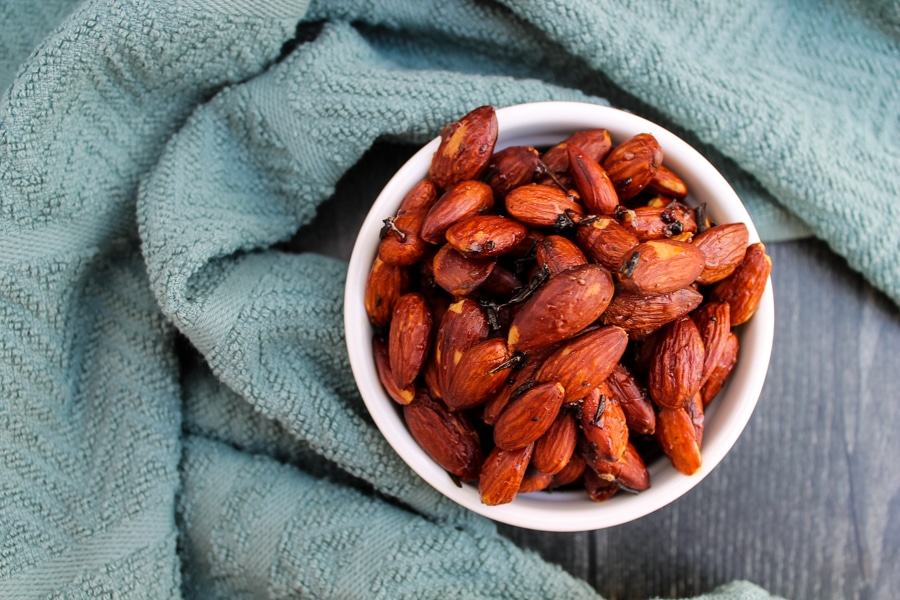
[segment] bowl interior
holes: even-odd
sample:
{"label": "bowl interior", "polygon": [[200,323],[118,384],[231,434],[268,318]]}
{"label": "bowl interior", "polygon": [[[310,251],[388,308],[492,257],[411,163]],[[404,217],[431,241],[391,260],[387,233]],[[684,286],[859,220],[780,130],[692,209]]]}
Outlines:
{"label": "bowl interior", "polygon": [[[583,491],[520,494],[511,504],[490,507],[482,503],[476,486],[464,483],[461,488],[419,447],[406,428],[398,406],[382,391],[371,352],[372,329],[365,314],[364,297],[367,275],[377,249],[382,220],[393,213],[408,190],[426,175],[440,139],[433,140],[416,153],[391,179],[375,201],[360,230],[349,264],[344,305],[346,340],[352,369],[363,399],[376,424],[401,458],[420,476],[441,493],[477,513],[506,524],[545,531],[586,531],[617,525],[646,515],[677,499],[699,483],[717,465],[740,436],[755,407],[764,382],[770,358],[774,327],[774,304],[770,282],[758,310],[752,320],[736,329],[741,343],[741,356],[728,382],[707,411],[702,451],[703,465],[698,473],[688,477],[676,472],[664,457],[647,465],[651,475],[651,488],[637,495],[620,493],[605,503],[591,503]],[[691,193],[686,202],[695,205],[706,203],[709,217],[716,222],[743,222],[748,226],[751,243],[760,240],[748,213],[730,185],[703,156],[671,132],[636,115],[605,106],[565,102],[542,102],[497,109],[499,135],[496,150],[515,145],[551,146],[581,128],[607,128],[615,144],[638,133],[652,133],[664,150],[665,164],[687,181]]]}

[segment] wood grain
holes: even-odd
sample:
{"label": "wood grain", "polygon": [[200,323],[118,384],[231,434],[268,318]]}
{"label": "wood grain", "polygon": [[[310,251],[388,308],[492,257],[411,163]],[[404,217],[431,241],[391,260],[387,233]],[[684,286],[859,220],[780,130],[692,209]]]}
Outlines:
{"label": "wood grain", "polygon": [[[607,598],[683,597],[699,594],[734,579],[747,579],[780,596],[799,599],[884,599],[900,597],[900,391],[900,311],[819,241],[807,240],[769,245],[776,304],[776,336],[771,365],[758,407],[739,442],[715,471],[679,501],[639,521],[607,530],[567,534],[543,533],[499,525],[502,534],[588,582]],[[367,209],[391,175],[417,148],[379,142],[338,184],[333,201],[325,204],[315,220],[285,247],[293,251],[314,250],[346,260]]]}

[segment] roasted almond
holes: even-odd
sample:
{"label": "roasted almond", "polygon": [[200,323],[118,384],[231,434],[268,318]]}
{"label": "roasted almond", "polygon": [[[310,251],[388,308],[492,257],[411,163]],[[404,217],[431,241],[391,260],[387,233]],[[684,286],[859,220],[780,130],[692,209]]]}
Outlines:
{"label": "roasted almond", "polygon": [[576,483],[583,475],[586,471],[586,464],[584,459],[578,451],[576,446],[576,450],[572,455],[569,460],[563,468],[555,474],[552,482],[548,488],[554,489],[570,485]]}
{"label": "roasted almond", "polygon": [[576,448],[578,429],[578,425],[574,416],[569,410],[561,410],[548,430],[536,441],[531,463],[539,470],[546,473],[555,474],[562,470],[568,463]]}
{"label": "roasted almond", "polygon": [[704,266],[704,254],[691,244],[669,239],[643,242],[632,249],[627,255],[616,273],[619,286],[623,291],[634,294],[651,295],[663,294],[684,288],[693,283],[702,271]]}
{"label": "roasted almond", "polygon": [[436,334],[434,356],[437,367],[437,380],[441,393],[442,398],[448,386],[457,365],[466,351],[476,344],[487,339],[490,332],[490,328],[487,317],[478,303],[473,300],[464,298],[450,305],[440,321]]}
{"label": "roasted almond", "polygon": [[391,371],[387,340],[380,336],[375,336],[373,339],[373,352],[374,360],[379,379],[388,395],[396,402],[401,405],[409,404],[415,398],[415,388],[413,384],[405,388],[400,388],[397,384]]}
{"label": "roasted almond", "polygon": [[390,322],[394,306],[397,301],[409,289],[409,274],[406,268],[388,264],[376,256],[368,274],[364,302],[365,308],[369,321],[376,327],[386,327]]}
{"label": "roasted almond", "polygon": [[699,391],[704,368],[705,352],[700,334],[693,320],[688,316],[683,316],[665,326],[656,342],[654,355],[651,360],[648,376],[649,393],[653,401],[661,407],[674,409],[683,407],[690,398]]}
{"label": "roasted almond", "polygon": [[771,261],[762,242],[757,242],[749,246],[742,261],[730,276],[713,285],[709,293],[709,298],[714,301],[724,301],[730,305],[731,322],[733,326],[741,325],[749,320],[756,312],[766,288],[767,281],[771,270]]}
{"label": "roasted almond", "polygon": [[550,148],[541,156],[541,160],[548,170],[558,174],[569,170],[568,151],[569,143],[579,147],[598,163],[603,161],[612,147],[612,141],[608,130],[600,128],[598,129],[589,129],[576,131],[560,143]]}
{"label": "roasted almond", "polygon": [[531,182],[537,172],[540,161],[540,154],[533,146],[512,146],[496,152],[490,160],[483,180],[492,188],[497,199],[502,199],[512,189]]}
{"label": "roasted almond", "polygon": [[579,246],[591,260],[612,270],[618,269],[627,255],[641,241],[612,217],[600,217],[586,220],[578,225],[576,232],[576,239]]}
{"label": "roasted almond", "polygon": [[614,290],[611,274],[601,265],[587,264],[569,269],[549,278],[544,285],[528,299],[514,317],[510,326],[507,340],[510,351],[526,352],[565,340],[595,321],[603,312],[611,300]]}
{"label": "roasted almond", "polygon": [[712,227],[695,236],[692,243],[703,252],[705,258],[703,270],[698,278],[697,282],[704,285],[714,283],[731,275],[744,258],[747,249],[749,237],[749,231],[744,223],[729,223]]}
{"label": "roasted almond", "polygon": [[616,216],[620,223],[631,233],[641,241],[656,239],[675,238],[686,233],[692,234],[697,231],[697,225],[693,209],[681,203],[674,201],[668,201],[658,206],[654,205],[641,206],[631,209],[624,209],[620,207],[616,212]]}
{"label": "roasted almond", "polygon": [[537,244],[535,255],[536,263],[538,267],[546,265],[550,275],[554,275],[567,269],[588,263],[588,259],[577,245],[569,239],[559,235],[547,235]]}
{"label": "roasted almond", "polygon": [[458,120],[446,125],[440,133],[441,140],[430,165],[430,175],[440,188],[446,189],[464,180],[478,179],[487,166],[494,151],[498,134],[498,123],[495,110],[492,106],[482,106],[471,111]]}
{"label": "roasted almond", "polygon": [[483,459],[480,438],[470,418],[463,412],[451,412],[441,402],[434,400],[424,393],[418,393],[414,401],[403,407],[403,416],[411,435],[427,454],[444,469],[461,480],[473,481],[478,479]]}
{"label": "roasted almond", "polygon": [[564,402],[571,402],[579,400],[603,383],[623,355],[628,343],[628,337],[623,329],[612,326],[606,326],[581,334],[567,341],[543,363],[536,375],[536,382],[558,382],[564,387]]}
{"label": "roasted almond", "polygon": [[628,201],[644,189],[653,179],[663,161],[663,152],[655,137],[647,133],[642,133],[628,139],[613,148],[601,164],[612,180],[621,203]]}
{"label": "roasted almond", "polygon": [[726,348],[728,337],[731,333],[730,306],[724,302],[711,302],[703,305],[691,315],[697,327],[705,349],[705,355],[703,373],[701,380],[701,386],[706,382],[716,365],[721,362],[721,358]]}
{"label": "roasted almond", "polygon": [[701,393],[703,401],[703,405],[707,406],[716,396],[724,385],[736,365],[740,348],[740,343],[736,334],[732,332],[727,339],[725,347],[718,360],[714,365],[705,382],[701,389]]}
{"label": "roasted almond", "polygon": [[602,316],[602,320],[605,324],[618,326],[624,329],[632,340],[642,340],[666,324],[689,313],[702,303],[704,296],[691,287],[685,287],[668,293],[650,296],[620,292],[615,295]]}
{"label": "roasted almond", "polygon": [[502,386],[515,362],[510,360],[512,357],[503,339],[495,338],[477,343],[464,352],[456,366],[444,395],[445,402],[452,411],[473,407],[483,403]]}
{"label": "roasted almond", "polygon": [[685,408],[667,408],[663,407],[657,415],[656,438],[661,448],[677,471],[687,475],[692,475],[698,471],[702,464],[700,449],[691,417]]}
{"label": "roasted almond", "polygon": [[454,297],[467,296],[471,294],[487,280],[496,265],[496,258],[477,258],[464,256],[449,244],[445,244],[436,253],[433,260],[433,275],[435,283]]}
{"label": "roasted almond", "polygon": [[553,474],[545,473],[532,466],[528,468],[519,488],[518,493],[529,493],[547,489],[551,484],[553,480]]}
{"label": "roasted almond", "polygon": [[688,186],[683,180],[664,164],[660,164],[657,169],[656,173],[648,185],[648,188],[659,194],[678,199],[684,199],[689,193]]}
{"label": "roasted almond", "polygon": [[563,403],[564,389],[558,382],[539,383],[508,404],[494,424],[493,438],[496,445],[506,450],[513,450],[527,445],[538,440],[552,425]]}
{"label": "roasted almond", "polygon": [[600,478],[595,471],[591,469],[587,469],[584,473],[584,487],[587,494],[590,499],[595,502],[604,502],[612,498],[620,489],[618,485],[612,481]]}
{"label": "roasted almond", "polygon": [[569,194],[555,187],[533,183],[518,187],[508,193],[505,199],[505,207],[509,215],[526,224],[539,227],[553,227],[571,221],[575,221],[584,215],[583,205]]}
{"label": "roasted almond", "polygon": [[698,447],[702,447],[702,443],[705,426],[705,410],[702,396],[702,392],[697,392],[688,402],[685,406],[685,409],[691,419],[694,429],[695,436]]}
{"label": "roasted almond", "polygon": [[577,145],[569,143],[567,149],[569,161],[569,169],[574,184],[580,195],[581,201],[588,213],[595,214],[613,214],[619,202],[616,191],[611,179],[601,165]]}
{"label": "roasted almond", "polygon": [[624,364],[619,363],[614,368],[605,382],[611,394],[618,402],[625,416],[628,429],[640,435],[652,435],[655,430],[655,410],[644,388],[639,384],[637,379]]}
{"label": "roasted almond", "polygon": [[622,456],[629,438],[626,418],[621,407],[606,385],[602,384],[593,390],[583,399],[580,424],[583,434],[592,448],[602,460],[616,461]]}
{"label": "roasted almond", "polygon": [[431,179],[423,179],[411,188],[404,197],[398,209],[398,214],[406,211],[429,210],[436,201],[439,195],[439,191],[436,184]]}
{"label": "roasted almond", "polygon": [[433,318],[430,307],[422,294],[414,291],[400,297],[395,305],[389,329],[388,347],[390,368],[397,386],[402,389],[410,387],[424,365],[432,339]]}
{"label": "roasted almond", "polygon": [[483,463],[479,478],[479,493],[483,504],[494,506],[508,503],[514,500],[523,480],[533,452],[533,443],[524,447],[509,451],[496,447],[491,451]]}
{"label": "roasted almond", "polygon": [[490,398],[484,406],[482,416],[483,421],[489,425],[494,425],[498,417],[509,403],[520,396],[534,386],[536,373],[545,359],[555,350],[554,345],[527,353],[510,375],[509,378],[501,387],[494,396]]}
{"label": "roasted almond", "polygon": [[427,212],[423,221],[420,234],[423,240],[433,244],[444,244],[446,231],[454,224],[468,217],[489,212],[494,206],[493,192],[489,186],[481,181],[471,180],[464,180],[446,190],[437,200]]}
{"label": "roasted almond", "polygon": [[579,447],[587,466],[595,472],[600,478],[617,484],[620,488],[630,492],[635,493],[649,489],[651,484],[650,475],[642,458],[632,443],[628,443],[624,452],[618,461],[608,461],[601,458],[593,448],[585,441]]}
{"label": "roasted almond", "polygon": [[413,265],[424,257],[428,244],[421,238],[420,234],[426,211],[422,209],[402,212],[397,216],[385,219],[378,251],[378,255],[385,263],[401,266]]}
{"label": "roasted almond", "polygon": [[476,215],[457,222],[448,229],[445,236],[448,243],[462,254],[472,257],[491,257],[498,256],[508,253],[520,243],[526,236],[528,230],[526,226],[512,219],[497,215]]}

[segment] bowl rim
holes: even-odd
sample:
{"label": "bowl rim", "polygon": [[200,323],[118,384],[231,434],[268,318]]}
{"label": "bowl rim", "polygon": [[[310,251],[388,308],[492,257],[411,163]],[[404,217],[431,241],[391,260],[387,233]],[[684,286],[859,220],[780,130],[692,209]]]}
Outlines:
{"label": "bowl rim", "polygon": [[[774,297],[770,277],[755,317],[738,329],[742,356],[720,396],[727,396],[728,403],[719,398],[709,406],[700,470],[690,477],[677,473],[664,458],[647,465],[651,475],[651,488],[637,495],[619,494],[605,503],[592,503],[583,492],[538,492],[518,495],[512,503],[496,506],[482,504],[476,485],[463,483],[461,487],[419,447],[404,425],[399,406],[385,394],[377,377],[371,351],[372,330],[364,309],[365,284],[377,247],[377,236],[385,216],[392,214],[407,191],[428,173],[428,165],[441,140],[437,136],[419,149],[390,179],[373,203],[359,231],[348,266],[344,300],[345,337],[352,371],[366,408],[387,442],[408,466],[440,493],[470,510],[501,523],[534,530],[564,532],[596,530],[623,524],[662,509],[695,488],[724,458],[740,437],[758,403],[770,362],[774,332]],[[691,191],[688,201],[713,197],[724,203],[709,207],[710,216],[720,222],[743,221],[748,227],[751,242],[759,241],[759,235],[745,207],[726,179],[699,151],[667,129],[640,116],[610,106],[579,102],[548,101],[513,105],[496,109],[499,130],[496,150],[523,143],[536,146],[555,144],[577,129],[606,128],[615,142],[642,132],[654,134],[666,154],[665,164],[685,179]]]}

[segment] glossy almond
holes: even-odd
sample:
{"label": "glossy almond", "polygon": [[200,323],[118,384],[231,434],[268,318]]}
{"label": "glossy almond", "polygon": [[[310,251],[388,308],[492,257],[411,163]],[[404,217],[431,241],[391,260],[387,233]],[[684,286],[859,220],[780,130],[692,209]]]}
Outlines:
{"label": "glossy almond", "polygon": [[702,444],[705,427],[705,410],[701,391],[691,397],[685,406],[685,409],[691,420],[694,430],[695,436],[698,446],[702,448]]}
{"label": "glossy almond", "polygon": [[493,208],[494,204],[493,192],[489,186],[481,181],[471,180],[464,180],[446,190],[437,200],[427,212],[423,221],[420,234],[423,240],[433,244],[441,244],[445,242],[446,231],[454,224],[468,217],[484,213]]}
{"label": "glossy almond", "polygon": [[628,429],[640,435],[652,435],[655,430],[655,411],[646,391],[629,369],[624,364],[618,363],[605,381],[612,395],[618,402],[624,413]]}
{"label": "glossy almond", "polygon": [[749,246],[742,261],[730,276],[713,285],[709,293],[709,299],[716,301],[724,301],[730,305],[731,319],[732,326],[740,325],[748,321],[756,311],[764,294],[771,269],[771,261],[762,242],[757,242]]}
{"label": "glossy almond", "polygon": [[716,396],[722,388],[736,365],[738,359],[740,347],[740,343],[737,335],[732,332],[728,337],[725,347],[718,360],[713,367],[701,389],[701,393],[704,406],[707,406]]}
{"label": "glossy almond", "polygon": [[704,253],[704,269],[696,281],[704,285],[714,283],[731,275],[744,258],[748,245],[749,233],[745,223],[729,223],[712,227],[694,237],[693,244]]}
{"label": "glossy almond", "polygon": [[470,299],[462,299],[449,305],[438,326],[435,341],[434,361],[437,367],[437,384],[443,397],[457,365],[465,352],[477,343],[486,340],[490,332],[490,328],[487,317],[478,303]]}
{"label": "glossy almond", "polygon": [[537,172],[540,159],[539,152],[532,146],[512,146],[496,152],[489,162],[484,178],[485,182],[492,188],[497,199],[502,199],[512,189],[531,182]]}
{"label": "glossy almond", "polygon": [[508,193],[505,200],[505,207],[509,215],[526,224],[539,227],[552,227],[561,223],[567,218],[577,219],[584,215],[583,205],[559,188],[533,183],[518,187]]}
{"label": "glossy almond", "polygon": [[668,458],[675,469],[686,475],[692,475],[698,471],[702,464],[702,460],[699,446],[691,417],[685,408],[662,408],[657,416],[656,438],[661,448]]}
{"label": "glossy almond", "polygon": [[548,170],[558,173],[569,170],[568,147],[570,143],[579,147],[598,163],[602,162],[612,147],[612,141],[608,130],[600,128],[598,129],[588,129],[576,131],[560,143],[550,148],[541,156],[541,160]]}
{"label": "glossy almond", "polygon": [[634,294],[653,295],[663,294],[684,288],[694,282],[704,268],[704,254],[691,244],[669,239],[643,242],[632,249],[625,258],[620,267],[616,272],[619,286],[623,291]]}
{"label": "glossy almond", "polygon": [[539,383],[511,402],[504,410],[494,424],[493,438],[496,445],[506,450],[514,450],[537,441],[552,425],[563,403],[564,389],[558,382]]}
{"label": "glossy almond", "polygon": [[549,488],[554,489],[570,485],[578,482],[586,471],[586,464],[584,459],[578,451],[576,445],[576,450],[562,469],[555,474]]}
{"label": "glossy almond", "polygon": [[677,199],[683,199],[688,195],[689,191],[687,184],[675,173],[664,164],[660,164],[657,169],[656,173],[647,186],[655,192]]}
{"label": "glossy almond", "polygon": [[663,160],[663,152],[657,140],[651,134],[641,133],[628,139],[613,148],[602,162],[603,167],[613,182],[620,201],[624,203],[638,194],[651,182]]}
{"label": "glossy almond", "polygon": [[432,338],[433,319],[430,307],[422,294],[415,292],[402,295],[395,305],[389,329],[388,347],[390,368],[397,385],[401,389],[410,387],[421,370],[428,354]]}
{"label": "glossy almond", "polygon": [[396,402],[401,405],[409,404],[415,398],[415,386],[411,385],[406,388],[400,388],[397,384],[391,371],[387,340],[379,335],[373,338],[373,352],[376,369],[380,382],[389,396]]}
{"label": "glossy almond", "polygon": [[579,246],[591,260],[612,270],[618,269],[629,252],[640,243],[639,239],[625,228],[614,217],[602,217],[590,220],[587,224],[579,224],[576,233],[576,239]]}
{"label": "glossy almond", "polygon": [[584,472],[584,487],[590,500],[597,502],[604,502],[612,498],[620,489],[618,485],[612,481],[600,478],[594,470],[589,469]]}
{"label": "glossy almond", "polygon": [[616,215],[621,224],[641,241],[656,239],[672,238],[685,233],[693,233],[697,231],[697,225],[693,209],[681,203],[670,201],[660,206],[642,206],[631,209],[617,210]]}
{"label": "glossy almond", "polygon": [[654,354],[651,359],[648,375],[648,388],[652,400],[661,407],[674,409],[683,407],[690,397],[699,391],[702,379],[705,356],[703,343],[696,325],[689,316],[684,316],[665,326],[656,342]]}
{"label": "glossy almond", "polygon": [[445,470],[462,480],[471,481],[478,479],[483,457],[480,438],[472,422],[465,412],[451,412],[442,404],[423,393],[418,393],[414,401],[403,407],[404,420],[412,436],[427,454]]}
{"label": "glossy almond", "polygon": [[514,500],[523,480],[533,452],[533,443],[522,448],[510,451],[495,447],[489,454],[483,463],[479,478],[479,494],[483,503],[492,506],[506,504]]}
{"label": "glossy almond", "polygon": [[457,222],[448,229],[445,236],[448,243],[462,254],[472,257],[491,257],[503,255],[509,252],[525,239],[528,231],[527,227],[515,220],[497,215],[476,215]]}
{"label": "glossy almond", "polygon": [[423,179],[411,188],[404,197],[398,209],[398,214],[402,212],[420,210],[429,210],[439,197],[439,191],[437,185],[431,179]]}
{"label": "glossy almond", "polygon": [[604,312],[613,295],[614,289],[611,274],[601,265],[588,264],[569,269],[549,278],[544,285],[528,299],[514,317],[509,328],[508,343],[510,350],[526,352],[565,340],[595,321]]}
{"label": "glossy almond", "polygon": [[555,474],[562,470],[568,463],[575,450],[577,441],[578,425],[574,415],[568,410],[561,410],[548,430],[536,441],[531,463],[539,470],[546,473]]}
{"label": "glossy almond", "polygon": [[432,260],[434,282],[448,293],[455,297],[467,296],[471,294],[488,279],[496,264],[496,258],[478,258],[464,256],[449,244],[445,244],[438,251]]}
{"label": "glossy almond", "polygon": [[522,494],[545,490],[553,483],[553,474],[542,472],[532,466],[528,468],[517,493]]}
{"label": "glossy almond", "polygon": [[703,373],[701,380],[701,385],[705,384],[715,366],[721,362],[721,358],[726,349],[727,341],[731,331],[730,306],[724,302],[709,302],[699,308],[691,315],[697,327],[704,345],[705,355]]}
{"label": "glossy almond", "polygon": [[536,376],[537,382],[557,382],[562,385],[565,391],[564,402],[571,402],[579,400],[603,383],[624,354],[629,338],[623,329],[612,326],[604,326],[579,335],[568,340],[543,363]]}
{"label": "glossy almond", "polygon": [[535,253],[535,259],[538,266],[546,265],[551,276],[567,269],[588,263],[588,259],[577,245],[569,239],[559,235],[548,235],[538,243]]}
{"label": "glossy almond", "polygon": [[365,293],[364,304],[368,319],[376,327],[386,327],[390,322],[394,306],[399,298],[409,290],[409,273],[404,267],[389,265],[376,256],[368,274]]}
{"label": "glossy almond", "polygon": [[628,333],[630,339],[641,340],[668,323],[689,313],[700,305],[703,300],[703,295],[690,286],[664,294],[648,296],[640,294],[618,293],[613,298],[602,317],[604,324],[620,326]]}
{"label": "glossy almond", "polygon": [[413,265],[424,257],[428,244],[421,238],[420,234],[426,211],[422,209],[402,212],[397,216],[386,219],[377,255],[386,263],[401,266]]}
{"label": "glossy almond", "polygon": [[587,466],[595,471],[600,478],[615,483],[622,489],[635,493],[649,489],[651,484],[650,475],[643,460],[634,445],[629,442],[619,461],[610,461],[604,460],[587,444],[582,443],[579,448],[585,460]]}
{"label": "glossy almond", "polygon": [[483,403],[503,385],[513,365],[510,361],[511,355],[502,339],[494,338],[477,343],[464,352],[456,366],[444,395],[445,402],[452,411],[473,407]]}
{"label": "glossy almond", "polygon": [[569,169],[574,184],[580,195],[582,203],[589,214],[613,214],[619,203],[619,199],[612,181],[601,165],[576,144],[569,143],[567,148],[569,163]]}
{"label": "glossy almond", "polygon": [[623,455],[628,441],[628,429],[625,415],[621,406],[604,383],[590,392],[583,400],[580,425],[583,433],[591,447],[600,459],[611,461],[616,461]]}
{"label": "glossy almond", "polygon": [[478,179],[487,166],[494,151],[498,134],[498,123],[495,110],[492,106],[482,106],[471,111],[458,120],[446,125],[440,133],[441,140],[430,165],[430,176],[440,188],[446,189],[464,180]]}
{"label": "glossy almond", "polygon": [[489,425],[494,425],[498,417],[509,403],[520,396],[534,386],[536,373],[545,359],[556,349],[553,345],[549,347],[533,351],[524,356],[524,360],[512,370],[508,379],[501,387],[494,396],[490,398],[484,406],[482,416],[483,421]]}

